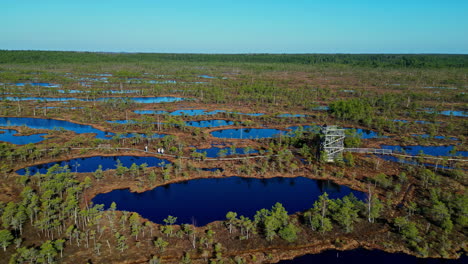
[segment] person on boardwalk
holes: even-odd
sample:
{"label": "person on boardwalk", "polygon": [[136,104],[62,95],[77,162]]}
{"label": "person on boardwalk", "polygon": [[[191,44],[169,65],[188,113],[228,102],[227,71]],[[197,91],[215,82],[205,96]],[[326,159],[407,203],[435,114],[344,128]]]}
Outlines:
{"label": "person on boardwalk", "polygon": [[164,153],[164,149],[162,147],[161,149],[161,153],[163,156]]}
{"label": "person on boardwalk", "polygon": [[148,150],[148,146],[146,144],[145,148],[145,152],[149,151]]}

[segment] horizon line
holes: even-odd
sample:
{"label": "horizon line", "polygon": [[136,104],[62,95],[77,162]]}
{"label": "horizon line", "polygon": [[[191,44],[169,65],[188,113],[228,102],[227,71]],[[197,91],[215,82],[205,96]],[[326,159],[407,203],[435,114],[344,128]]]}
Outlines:
{"label": "horizon line", "polygon": [[391,52],[244,52],[228,52],[224,53],[212,52],[162,52],[140,51],[101,51],[79,50],[53,50],[31,49],[0,49],[0,51],[32,51],[55,52],[65,52],[88,53],[99,53],[122,54],[183,54],[206,55],[468,55],[468,53],[441,53],[423,52],[419,53]]}

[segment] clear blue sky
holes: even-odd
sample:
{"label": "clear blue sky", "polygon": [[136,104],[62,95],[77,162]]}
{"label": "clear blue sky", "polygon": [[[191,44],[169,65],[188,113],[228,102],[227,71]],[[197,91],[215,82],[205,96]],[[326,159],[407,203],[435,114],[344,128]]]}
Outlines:
{"label": "clear blue sky", "polygon": [[287,0],[132,0],[125,1],[119,0],[0,0],[0,49],[67,50],[83,51],[227,53],[463,53],[468,54],[468,0]]}

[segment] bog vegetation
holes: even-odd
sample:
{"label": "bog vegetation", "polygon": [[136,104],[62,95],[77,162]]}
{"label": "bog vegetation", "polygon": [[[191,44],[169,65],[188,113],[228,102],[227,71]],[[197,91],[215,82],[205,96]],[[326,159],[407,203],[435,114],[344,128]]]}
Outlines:
{"label": "bog vegetation", "polygon": [[[2,258],[12,263],[54,263],[58,262],[109,263],[128,261],[155,263],[273,263],[282,258],[295,256],[297,247],[313,253],[316,247],[350,249],[358,244],[390,251],[401,251],[423,257],[457,258],[467,250],[468,205],[466,164],[467,55],[330,55],[316,54],[280,55],[262,54],[240,55],[161,54],[22,51],[0,51],[0,117],[28,117],[66,120],[114,133],[107,138],[97,138],[91,133],[77,134],[67,128],[37,129],[0,123],[0,128],[13,128],[23,135],[46,133],[44,142],[22,145],[0,142],[0,176],[2,180],[0,199],[0,241]],[[153,223],[134,212],[120,211],[114,202],[109,208],[89,202],[96,194],[124,187],[140,192],[170,183],[206,177],[305,177],[330,180],[367,193],[367,200],[361,201],[352,195],[333,200],[325,192],[305,211],[291,215],[281,203],[272,204],[270,208],[259,208],[254,216],[239,215],[235,210],[227,210],[226,218],[203,226],[177,222],[177,215],[170,215],[161,223]],[[332,124],[348,128],[344,146],[374,148],[387,144],[394,145],[454,146],[450,154],[439,158],[423,153],[413,157],[400,153],[400,163],[377,156],[347,152],[336,163],[326,163],[322,154],[320,125]],[[170,163],[151,166],[147,164],[124,166],[118,161],[114,169],[104,170],[102,166],[92,173],[77,173],[70,167],[53,166],[45,173],[18,175],[15,171],[32,165],[80,157],[120,154],[154,156],[162,149]],[[212,119],[232,121],[227,128],[276,128],[288,132],[282,136],[257,139],[216,139],[209,133],[220,128],[190,127],[186,122]],[[167,103],[137,103],[129,97],[180,96],[184,101]],[[221,110],[209,115],[170,114],[181,109]],[[202,151],[212,146],[223,146],[215,158],[210,158]],[[359,134],[356,129],[371,129],[380,136],[368,139]],[[135,110],[153,110],[153,114],[140,114]],[[52,98],[77,98],[62,102]],[[216,170],[202,170],[208,167],[220,168]],[[279,256],[276,248],[286,253]],[[244,153],[235,153],[241,147]]]}

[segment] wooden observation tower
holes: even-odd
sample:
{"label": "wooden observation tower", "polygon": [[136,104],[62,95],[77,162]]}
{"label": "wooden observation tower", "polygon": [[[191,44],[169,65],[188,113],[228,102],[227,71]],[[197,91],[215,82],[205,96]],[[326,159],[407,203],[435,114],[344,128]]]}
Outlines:
{"label": "wooden observation tower", "polygon": [[345,130],[341,129],[336,126],[326,126],[326,125],[322,127],[322,131],[323,137],[321,145],[323,153],[326,155],[326,162],[333,162],[337,160],[342,160],[343,155],[342,154],[344,150],[344,146]]}

